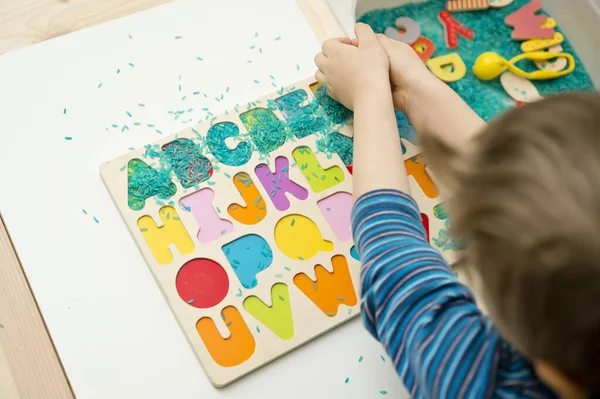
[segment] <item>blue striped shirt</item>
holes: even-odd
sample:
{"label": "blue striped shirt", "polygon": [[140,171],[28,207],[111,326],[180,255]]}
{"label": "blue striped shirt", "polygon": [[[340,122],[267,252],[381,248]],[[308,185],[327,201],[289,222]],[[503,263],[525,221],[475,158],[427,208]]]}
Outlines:
{"label": "blue striped shirt", "polygon": [[556,397],[538,379],[529,362],[501,338],[489,319],[477,307],[471,291],[459,282],[439,252],[428,244],[417,204],[409,195],[395,190],[377,190],[361,196],[355,203],[352,216],[352,227],[354,238],[362,263],[361,278],[363,319],[369,332],[384,345],[406,387],[414,398],[552,398]]}

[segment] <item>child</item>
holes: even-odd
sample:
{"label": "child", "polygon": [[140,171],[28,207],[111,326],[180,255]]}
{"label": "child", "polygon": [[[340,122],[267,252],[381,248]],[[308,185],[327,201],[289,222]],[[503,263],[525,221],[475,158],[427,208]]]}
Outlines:
{"label": "child", "polygon": [[[319,70],[315,76],[332,96],[354,111],[354,186],[353,235],[363,263],[361,275],[363,317],[369,331],[385,346],[407,388],[415,398],[551,397],[583,398],[600,391],[600,131],[600,95],[584,94],[560,96],[512,110],[488,127],[450,88],[430,74],[411,47],[374,34],[369,26],[360,24],[356,28],[357,39],[336,39],[326,42],[315,60]],[[467,242],[466,258],[482,279],[484,298],[494,324],[478,310],[471,291],[459,283],[439,253],[428,245],[417,206],[410,195],[393,108],[406,113],[419,135],[432,170],[450,192],[450,210],[455,234]]]}

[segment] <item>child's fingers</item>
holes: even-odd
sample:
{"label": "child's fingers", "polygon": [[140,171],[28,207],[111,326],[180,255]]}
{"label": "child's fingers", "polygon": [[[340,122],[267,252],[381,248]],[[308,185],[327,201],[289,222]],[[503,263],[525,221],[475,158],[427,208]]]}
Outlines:
{"label": "child's fingers", "polygon": [[389,38],[386,36],[382,34],[378,34],[377,37],[382,47],[387,51],[392,51],[401,47],[410,47],[409,45]]}
{"label": "child's fingers", "polygon": [[324,73],[320,70],[317,70],[316,74],[315,72],[315,77],[318,82],[324,87],[326,87],[326,77]]}
{"label": "child's fingers", "polygon": [[355,33],[358,40],[358,47],[366,46],[378,43],[377,37],[372,29],[369,25],[362,23],[358,23],[355,27]]}
{"label": "child's fingers", "polygon": [[378,34],[376,35],[381,45],[385,47],[389,45],[389,42],[387,41],[392,40],[383,34]]}
{"label": "child's fingers", "polygon": [[380,44],[388,53],[394,50],[396,41],[392,39],[390,39],[384,35],[377,35],[378,40]]}
{"label": "child's fingers", "polygon": [[328,40],[323,44],[322,49],[322,53],[326,56],[328,56],[334,53],[338,48],[344,44],[341,40],[350,40],[346,38],[335,38],[333,39]]}
{"label": "child's fingers", "polygon": [[340,39],[340,43],[349,45],[356,46],[358,45],[358,43],[357,39],[353,39],[346,37],[342,37],[344,38],[338,38]]}
{"label": "child's fingers", "polygon": [[324,70],[324,68],[327,58],[323,53],[318,53],[315,57],[314,61],[319,70]]}

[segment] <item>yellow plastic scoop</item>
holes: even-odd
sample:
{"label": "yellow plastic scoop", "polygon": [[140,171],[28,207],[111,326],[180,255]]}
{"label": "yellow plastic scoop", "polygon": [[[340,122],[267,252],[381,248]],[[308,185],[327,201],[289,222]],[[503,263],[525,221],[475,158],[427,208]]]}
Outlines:
{"label": "yellow plastic scoop", "polygon": [[[517,75],[532,80],[542,80],[558,78],[572,73],[576,64],[573,56],[566,53],[554,53],[542,51],[524,53],[508,61],[495,52],[487,52],[480,55],[477,59],[473,68],[474,74],[481,80],[488,81],[496,78],[501,75],[504,71],[508,70]],[[514,65],[525,58],[532,61],[542,61],[556,58],[565,58],[568,62],[567,68],[561,71],[543,70],[528,72],[522,70]]]}

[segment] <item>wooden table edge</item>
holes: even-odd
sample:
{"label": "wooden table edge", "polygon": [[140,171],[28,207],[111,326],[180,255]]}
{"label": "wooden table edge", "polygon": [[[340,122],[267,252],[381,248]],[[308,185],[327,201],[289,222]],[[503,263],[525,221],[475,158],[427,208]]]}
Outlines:
{"label": "wooden table edge", "polygon": [[53,399],[74,398],[73,392],[39,309],[38,305],[5,226],[4,221],[0,214],[0,322],[2,326],[0,332],[0,397],[8,399],[43,398]]}

